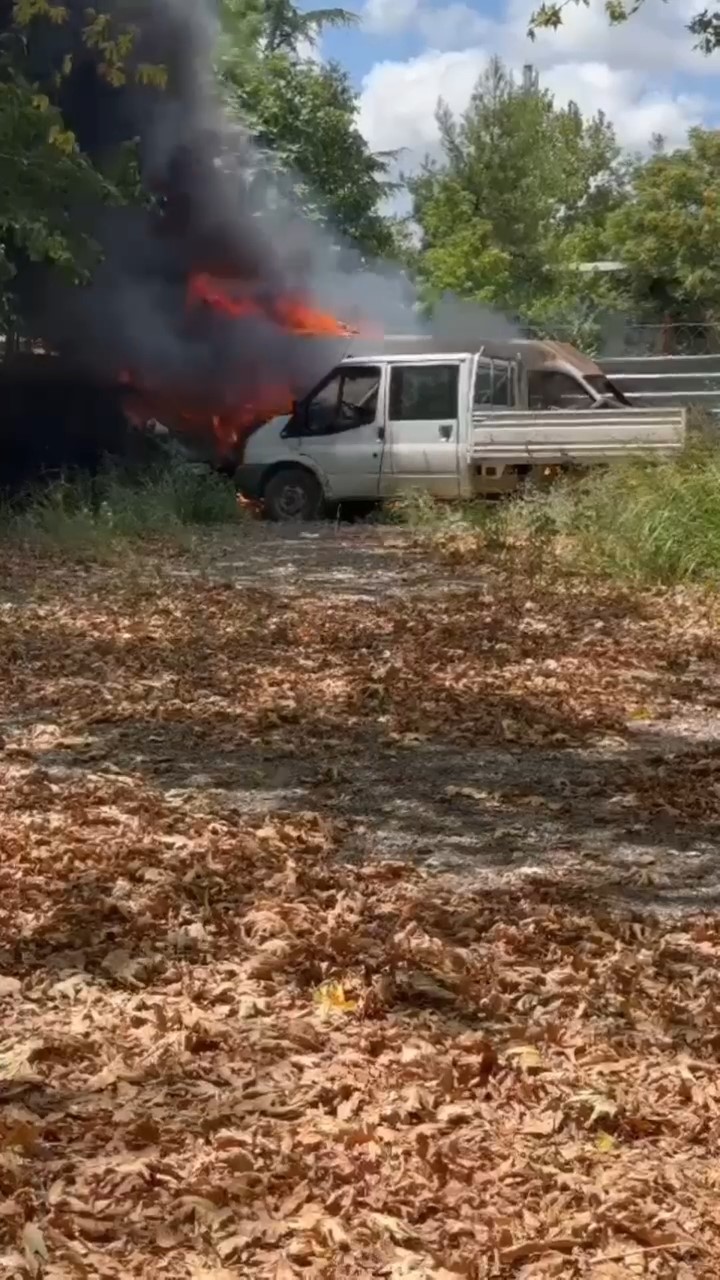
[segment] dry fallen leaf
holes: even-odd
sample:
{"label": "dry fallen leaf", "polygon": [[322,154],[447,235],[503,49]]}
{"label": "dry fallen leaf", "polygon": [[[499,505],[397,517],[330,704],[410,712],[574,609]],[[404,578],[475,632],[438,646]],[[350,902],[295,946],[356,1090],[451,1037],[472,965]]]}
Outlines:
{"label": "dry fallen leaf", "polygon": [[347,1013],[354,1012],[358,1006],[357,1000],[347,998],[343,983],[331,981],[323,984],[314,994],[315,1003],[323,1013]]}
{"label": "dry fallen leaf", "polygon": [[40,1041],[27,1040],[0,1051],[0,1080],[4,1079],[9,1080],[29,1073],[31,1069],[30,1065],[34,1054],[41,1045]]}
{"label": "dry fallen leaf", "polygon": [[542,1057],[536,1046],[531,1044],[523,1044],[521,1045],[512,1045],[507,1048],[505,1052],[506,1057],[517,1063],[520,1068],[527,1072],[534,1072],[543,1069],[543,1062]]}
{"label": "dry fallen leaf", "polygon": [[43,1234],[39,1227],[34,1222],[26,1222],[22,1232],[22,1245],[28,1269],[32,1276],[40,1274],[45,1263],[49,1262],[49,1255]]}
{"label": "dry fallen leaf", "polygon": [[294,1267],[289,1262],[286,1258],[281,1257],[277,1264],[274,1274],[274,1280],[295,1280],[298,1274]]}
{"label": "dry fallen leaf", "polygon": [[597,1150],[604,1154],[609,1154],[615,1149],[616,1143],[615,1139],[609,1134],[601,1131],[596,1135],[595,1143]]}
{"label": "dry fallen leaf", "polygon": [[536,1115],[531,1115],[525,1122],[523,1126],[523,1132],[529,1134],[537,1136],[547,1136],[555,1132],[562,1125],[563,1115],[559,1112],[542,1112]]}
{"label": "dry fallen leaf", "polygon": [[579,1241],[571,1237],[555,1236],[551,1237],[528,1240],[516,1245],[511,1246],[499,1250],[499,1259],[502,1265],[510,1265],[522,1260],[539,1257],[547,1253],[568,1253],[578,1246]]}

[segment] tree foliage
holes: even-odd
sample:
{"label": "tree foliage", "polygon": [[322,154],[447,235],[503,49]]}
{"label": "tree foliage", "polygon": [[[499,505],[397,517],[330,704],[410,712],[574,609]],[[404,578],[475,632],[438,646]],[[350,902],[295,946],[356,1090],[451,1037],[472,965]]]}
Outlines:
{"label": "tree foliage", "polygon": [[264,36],[264,49],[270,55],[280,52],[296,54],[303,43],[314,45],[325,28],[353,26],[358,22],[357,15],[340,7],[326,8],[302,12],[288,0],[263,0]]}
{"label": "tree foliage", "polygon": [[[31,80],[26,35],[30,24],[43,21],[60,26],[70,21],[67,9],[48,0],[15,0],[10,20],[2,34],[0,57],[0,326],[10,327],[17,321],[15,296],[7,286],[15,275],[19,261],[43,262],[79,282],[87,279],[100,254],[79,210],[142,198],[133,147],[122,147],[110,167],[100,170],[80,148],[58,105],[63,78],[72,71],[72,58],[68,54],[49,80],[39,84]],[[117,86],[129,75],[127,61],[133,41],[130,27],[111,28],[106,18],[89,9],[79,39],[97,55],[101,75]],[[131,73],[141,80],[162,82],[162,69],[137,64]]]}
{"label": "tree foliage", "polygon": [[609,216],[606,241],[612,253],[625,263],[634,312],[660,307],[678,318],[714,318],[720,315],[720,136],[715,130],[691,130],[688,147],[666,154],[658,153],[636,168],[631,198]]}
{"label": "tree foliage", "polygon": [[[687,24],[688,31],[695,37],[696,47],[706,54],[710,54],[720,46],[720,9],[710,9],[706,7],[693,15]],[[543,0],[539,7],[532,15],[528,34],[532,37],[538,29],[557,30],[563,23],[564,13],[570,5],[589,7],[590,0]],[[605,0],[604,8],[610,25],[619,25],[629,20],[647,3],[658,3],[658,0]]]}
{"label": "tree foliage", "polygon": [[551,95],[534,84],[517,85],[499,60],[494,60],[477,85],[467,111],[457,120],[443,103],[437,112],[442,146],[442,161],[426,164],[420,175],[409,181],[415,216],[421,231],[420,271],[431,293],[452,292],[526,313],[547,307],[548,298],[557,294],[572,244],[588,251],[601,234],[607,214],[621,201],[627,180],[627,164],[623,160],[611,125],[602,114],[586,120],[574,105],[558,109]]}
{"label": "tree foliage", "polygon": [[33,261],[45,259],[80,278],[86,274],[95,260],[96,247],[75,215],[82,202],[114,203],[121,198],[122,185],[99,172],[79,149],[71,131],[67,130],[57,108],[19,76],[6,70],[5,77],[0,83],[0,271],[7,280],[13,269],[6,249],[21,250]]}
{"label": "tree foliage", "polygon": [[[601,115],[586,120],[574,105],[561,109],[533,83],[518,86],[496,60],[478,83],[467,111],[458,120],[441,104],[438,115],[442,147],[441,162],[428,165],[409,183],[421,238],[416,265],[430,299],[449,291],[518,314],[539,331],[571,337],[581,345],[594,346],[601,323],[612,315],[653,324],[671,318],[677,321],[716,323],[720,315],[720,135],[714,130],[693,129],[686,146],[667,153],[662,138],[649,139],[649,153],[643,157],[623,156],[610,123]],[[618,273],[586,268],[607,259],[624,266]]]}

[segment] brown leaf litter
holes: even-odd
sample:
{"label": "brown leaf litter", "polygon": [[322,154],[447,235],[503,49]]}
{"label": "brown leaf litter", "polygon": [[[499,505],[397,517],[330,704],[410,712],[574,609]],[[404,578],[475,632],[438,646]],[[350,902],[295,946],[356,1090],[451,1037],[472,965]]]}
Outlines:
{"label": "brown leaf litter", "polygon": [[[654,595],[641,600],[596,587],[489,585],[427,602],[396,597],[359,607],[339,597],[286,599],[171,573],[150,560],[90,568],[5,560],[0,655],[5,746],[0,786],[3,855],[0,872],[0,1270],[5,1275],[61,1277],[407,1277],[717,1277],[720,1257],[720,968],[720,919],[713,913],[671,924],[612,911],[579,886],[539,879],[486,892],[394,862],[351,867],[338,857],[343,831],[324,808],[250,819],[227,792],[173,776],[175,754],[196,753],[198,776],[210,751],[228,756],[249,737],[321,755],[327,734],[357,722],[381,723],[388,734],[505,740],[511,730],[528,749],[548,736],[580,741],[623,728],[640,706],[662,716],[679,700],[713,696],[704,673],[718,658],[711,606]],[[662,803],[678,812],[709,790],[707,758],[686,801],[663,773],[630,779],[639,812]],[[147,767],[142,748],[157,734],[170,772]],[[704,813],[712,825],[720,800],[714,790]]]}

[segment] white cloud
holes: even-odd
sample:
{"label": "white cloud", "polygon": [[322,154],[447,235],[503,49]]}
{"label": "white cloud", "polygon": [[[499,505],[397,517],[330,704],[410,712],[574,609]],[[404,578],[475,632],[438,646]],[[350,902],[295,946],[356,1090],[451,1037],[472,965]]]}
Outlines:
{"label": "white cloud", "polygon": [[420,5],[416,17],[416,29],[432,49],[461,50],[486,41],[494,26],[491,21],[463,2],[453,2],[438,8]]}
{"label": "white cloud", "polygon": [[374,35],[394,35],[406,30],[411,30],[420,35],[431,48],[462,49],[474,43],[483,37],[493,24],[464,0],[452,0],[448,3],[436,6],[429,0],[367,0],[362,16],[363,24],[366,31]]}
{"label": "white cloud", "polygon": [[387,61],[376,64],[363,81],[360,105],[360,128],[375,150],[404,148],[415,157],[432,148],[437,140],[436,110],[438,99],[443,98],[456,113],[466,107],[477,79],[487,61],[487,56],[481,48],[456,52],[430,52],[404,62]]}
{"label": "white cloud", "polygon": [[363,16],[364,25],[370,31],[376,34],[388,34],[404,30],[413,22],[421,6],[422,0],[367,0]]}
{"label": "white cloud", "polygon": [[613,68],[602,62],[560,63],[542,73],[542,83],[552,92],[559,103],[576,102],[584,114],[591,115],[602,109],[614,124],[619,141],[629,150],[642,151],[647,149],[653,134],[662,134],[669,146],[681,146],[689,128],[701,122],[709,104],[700,96],[654,90],[646,77],[635,71]]}
{"label": "white cloud", "polygon": [[[482,47],[458,52],[431,51],[408,61],[377,63],[363,81],[360,110],[360,128],[375,150],[405,148],[407,167],[436,148],[438,137],[435,113],[439,97],[456,113],[462,112],[468,104],[475,82],[487,64],[488,54]],[[631,150],[645,150],[654,134],[661,133],[671,146],[681,145],[690,127],[703,121],[712,107],[702,96],[653,91],[639,73],[614,69],[603,63],[564,63],[545,70],[541,83],[552,91],[559,105],[574,100],[585,114],[591,115],[602,109],[614,123],[620,143]]]}
{"label": "white cloud", "polygon": [[[608,24],[602,0],[566,8],[564,25],[557,33],[541,32],[534,43],[527,39],[528,20],[537,0],[507,0],[503,16],[490,22],[461,0],[442,5],[428,0],[367,0],[368,29],[399,31],[404,25],[423,36],[429,48],[407,61],[379,61],[363,79],[359,124],[374,149],[403,149],[406,170],[437,146],[436,104],[442,97],[456,113],[467,107],[474,84],[492,54],[498,53],[518,75],[524,63],[531,62],[540,70],[541,84],[550,89],[560,104],[573,99],[587,115],[602,109],[615,125],[620,143],[633,150],[645,150],[654,133],[661,133],[670,145],[681,145],[691,125],[714,122],[716,115],[712,79],[720,67],[692,50],[692,38],[686,29],[687,0],[650,0],[629,23],[612,29]],[[694,88],[678,88],[677,72]]]}
{"label": "white cloud", "polygon": [[491,20],[481,15],[480,0],[463,0],[367,0],[362,14],[366,31],[379,35],[412,30],[424,37],[431,48],[464,49],[489,39],[493,51],[511,60],[531,60],[538,66],[586,60],[604,61],[616,68],[665,70],[674,73],[688,70],[702,76],[720,74],[720,64],[694,49],[692,37],[687,29],[688,0],[646,0],[637,14],[625,23],[612,26],[607,19],[604,0],[568,2],[564,8],[562,25],[555,31],[539,30],[533,43],[527,39],[527,29],[538,0],[506,0],[502,15]]}

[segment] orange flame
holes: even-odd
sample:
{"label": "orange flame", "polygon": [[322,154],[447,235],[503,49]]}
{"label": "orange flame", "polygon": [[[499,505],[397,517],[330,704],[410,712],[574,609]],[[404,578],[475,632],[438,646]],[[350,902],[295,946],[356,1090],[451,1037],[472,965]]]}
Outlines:
{"label": "orange flame", "polygon": [[[268,386],[254,393],[252,402],[243,403],[206,405],[179,404],[174,396],[139,388],[129,371],[120,374],[120,382],[135,388],[135,394],[125,408],[135,422],[152,418],[201,434],[211,428],[222,453],[232,454],[254,427],[274,417],[289,414],[292,408],[292,392],[289,386]],[[261,317],[292,334],[320,337],[351,337],[360,333],[329,314],[309,306],[302,299],[292,296],[261,300],[251,294],[241,282],[225,281],[206,272],[196,272],[189,278],[186,300],[188,310],[205,305],[230,318],[253,316]]]}
{"label": "orange flame", "polygon": [[291,333],[318,336],[350,336],[357,333],[328,313],[313,308],[294,297],[271,299],[264,305],[254,298],[247,295],[236,297],[226,283],[206,273],[195,273],[189,280],[187,299],[188,307],[205,303],[233,318],[252,315],[263,316]]}

